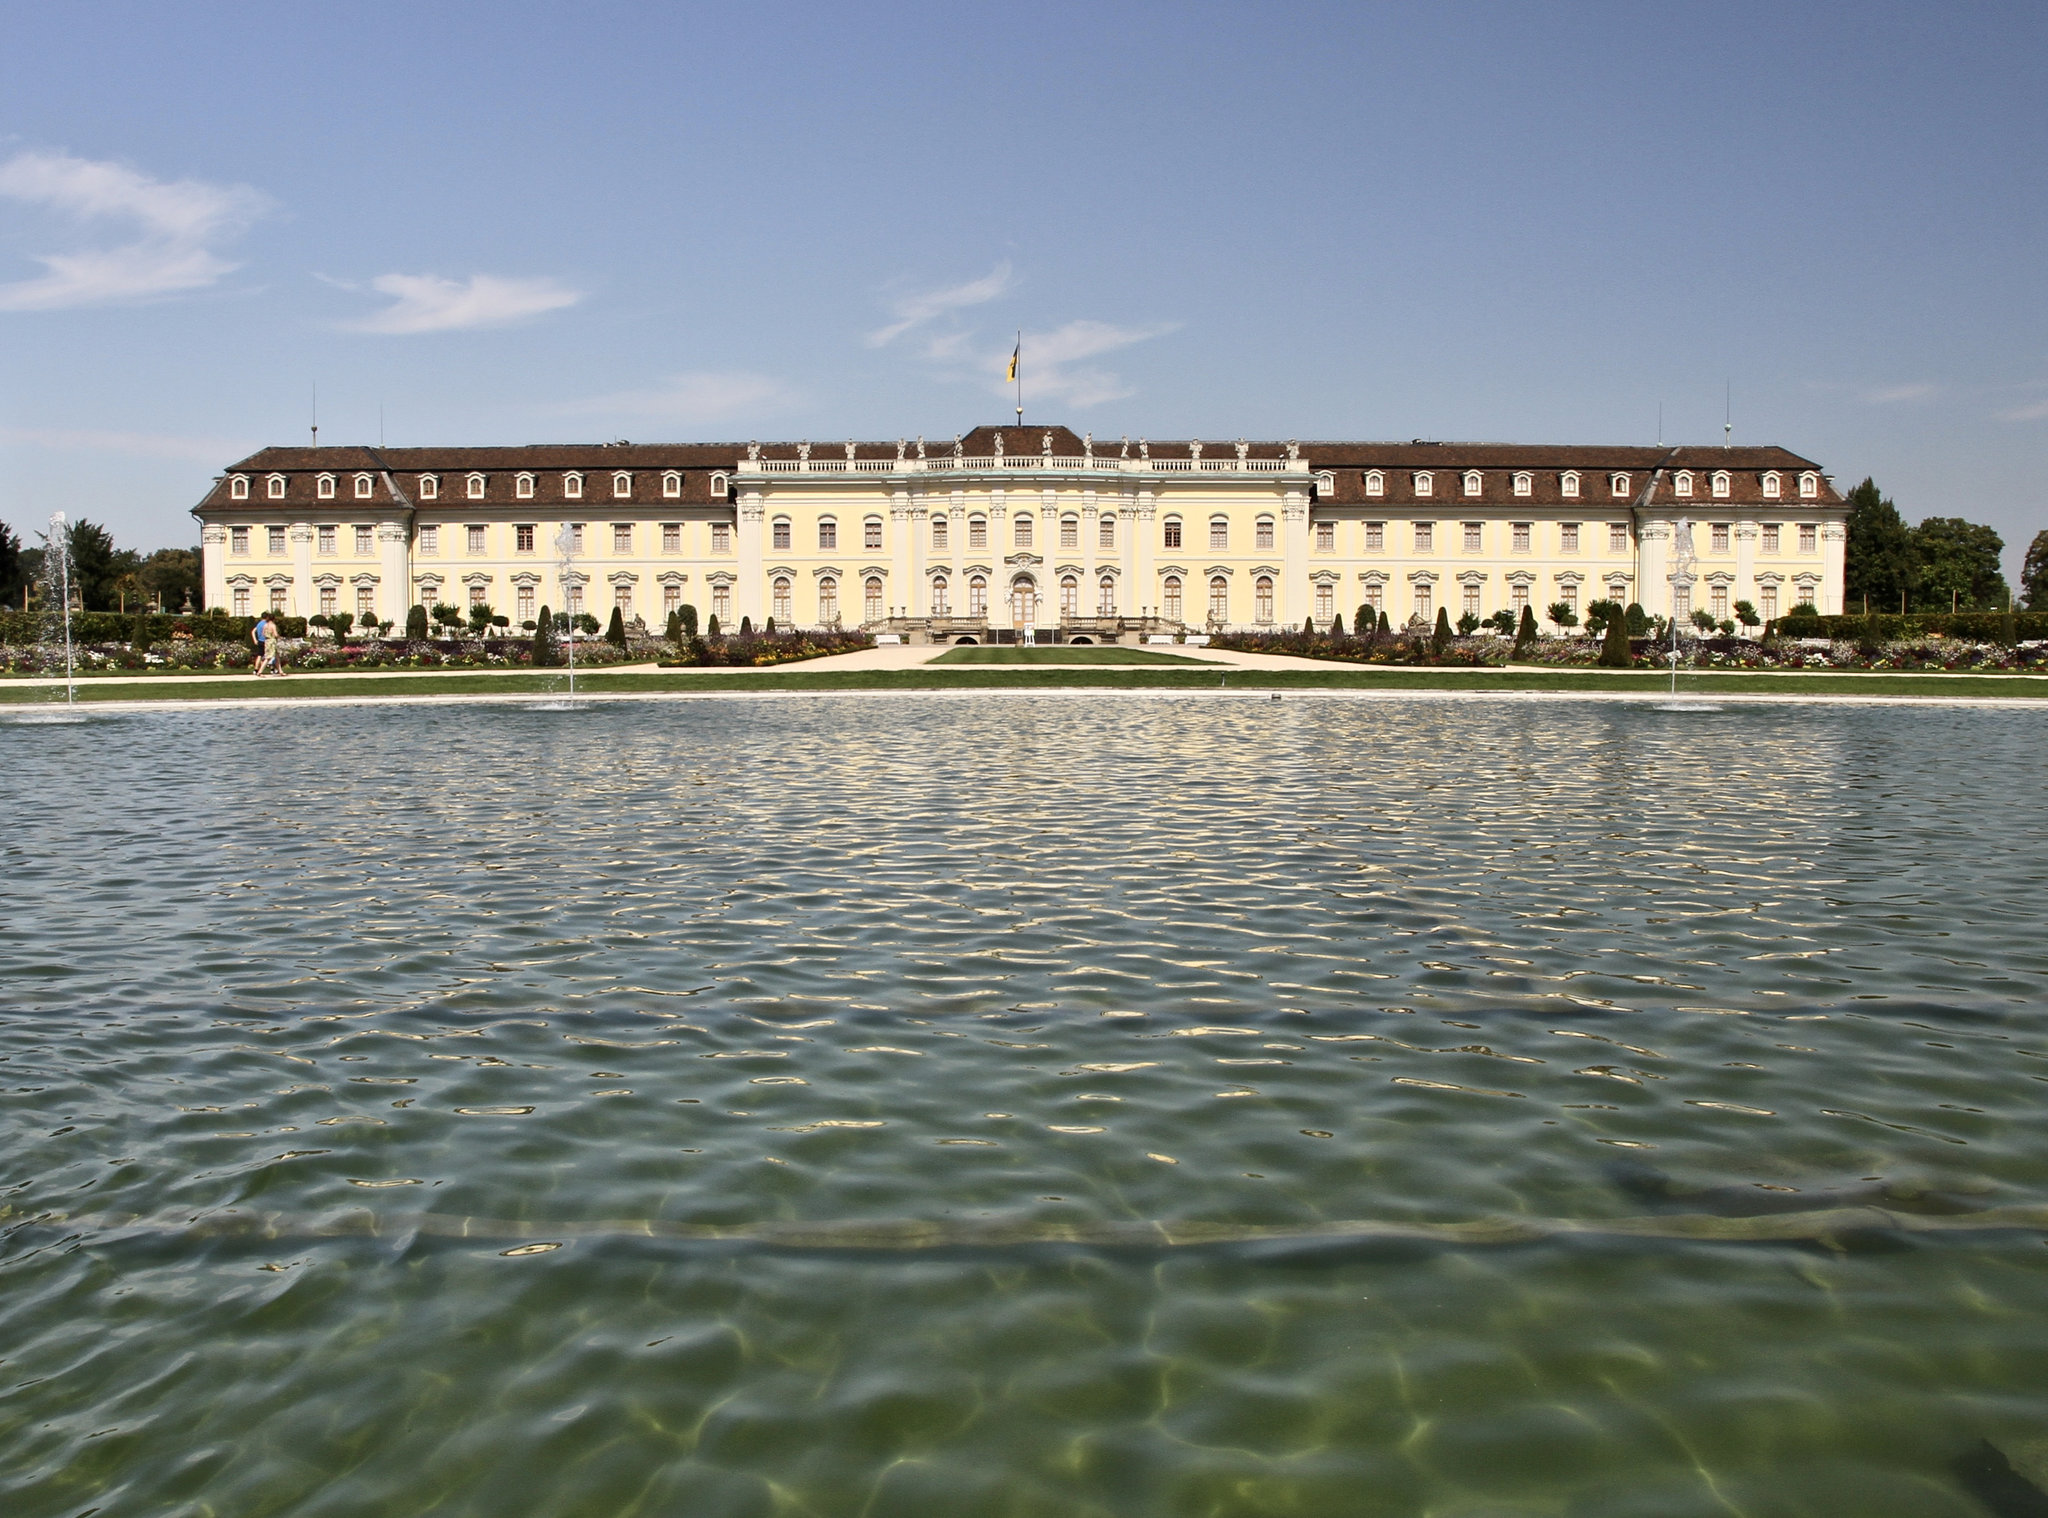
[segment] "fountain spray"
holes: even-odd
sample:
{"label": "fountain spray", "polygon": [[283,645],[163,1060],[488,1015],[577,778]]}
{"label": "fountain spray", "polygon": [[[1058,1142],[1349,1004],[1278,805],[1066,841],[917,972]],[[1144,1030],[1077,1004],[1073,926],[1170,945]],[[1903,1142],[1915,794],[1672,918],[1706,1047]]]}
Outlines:
{"label": "fountain spray", "polygon": [[1680,518],[1673,527],[1673,566],[1670,578],[1672,583],[1670,674],[1672,696],[1676,694],[1676,672],[1679,660],[1680,614],[1679,607],[1681,588],[1689,588],[1685,599],[1690,602],[1689,587],[1696,581],[1696,557],[1693,551],[1690,519]]}
{"label": "fountain spray", "polygon": [[[45,553],[41,576],[46,595],[54,587],[58,609],[55,615],[56,624],[61,627],[65,661],[67,706],[75,706],[75,658],[71,627],[71,594],[72,570],[68,523],[64,513],[58,512],[52,515],[45,541]],[[46,617],[52,614],[46,609]]]}
{"label": "fountain spray", "polygon": [[572,524],[564,522],[556,538],[558,574],[564,608],[563,615],[568,624],[565,642],[567,651],[568,695],[572,701],[575,693],[575,613],[569,609],[569,594],[574,561],[575,536]]}

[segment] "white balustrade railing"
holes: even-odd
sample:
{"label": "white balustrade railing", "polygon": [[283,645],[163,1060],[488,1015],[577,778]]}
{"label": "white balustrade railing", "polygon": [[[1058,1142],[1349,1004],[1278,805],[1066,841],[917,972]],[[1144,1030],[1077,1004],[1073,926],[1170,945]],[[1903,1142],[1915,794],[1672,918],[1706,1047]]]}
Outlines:
{"label": "white balustrade railing", "polygon": [[1024,455],[905,458],[846,459],[842,457],[742,460],[735,466],[738,474],[835,474],[853,472],[869,474],[1012,471],[1017,472],[1247,473],[1276,474],[1310,469],[1307,460],[1225,457],[1210,459]]}

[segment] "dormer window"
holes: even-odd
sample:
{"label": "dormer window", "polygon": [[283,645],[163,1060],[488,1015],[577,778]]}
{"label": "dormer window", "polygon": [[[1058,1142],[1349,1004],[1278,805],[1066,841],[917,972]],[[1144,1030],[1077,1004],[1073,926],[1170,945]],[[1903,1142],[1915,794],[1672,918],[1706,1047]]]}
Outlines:
{"label": "dormer window", "polygon": [[1715,471],[1711,477],[1711,487],[1712,495],[1717,498],[1727,498],[1730,494],[1730,475],[1725,471]]}
{"label": "dormer window", "polygon": [[336,478],[330,474],[322,474],[316,478],[316,498],[326,500],[335,498],[336,492]]}
{"label": "dormer window", "polygon": [[1801,498],[1808,499],[1818,498],[1819,478],[1815,473],[1805,472],[1800,475],[1799,482],[1799,494]]}
{"label": "dormer window", "polygon": [[614,499],[630,499],[632,494],[632,476],[628,472],[620,471],[613,474],[613,485]]}
{"label": "dormer window", "polygon": [[1580,493],[1580,475],[1575,471],[1566,471],[1561,478],[1561,493],[1563,497],[1576,498]]}
{"label": "dormer window", "polygon": [[522,472],[515,477],[515,496],[520,499],[529,499],[533,497],[535,488],[535,476],[529,472]]}
{"label": "dormer window", "polygon": [[1378,497],[1384,495],[1384,474],[1378,470],[1366,471],[1363,477],[1365,494],[1369,497]]}
{"label": "dormer window", "polygon": [[374,478],[369,474],[365,473],[356,475],[354,483],[354,495],[357,500],[366,500],[372,498],[374,489]]}
{"label": "dormer window", "polygon": [[1694,476],[1690,471],[1681,470],[1674,477],[1673,487],[1675,495],[1679,497],[1692,497],[1694,488]]}
{"label": "dormer window", "polygon": [[1623,498],[1629,494],[1630,484],[1630,477],[1624,473],[1616,473],[1611,478],[1610,484],[1612,495],[1617,498]]}
{"label": "dormer window", "polygon": [[1780,497],[1781,491],[1781,476],[1775,471],[1770,471],[1763,474],[1761,482],[1763,496],[1767,499],[1776,499]]}
{"label": "dormer window", "polygon": [[1413,476],[1414,486],[1414,494],[1418,497],[1427,497],[1433,495],[1433,475],[1428,472],[1418,472]]}
{"label": "dormer window", "polygon": [[467,498],[473,500],[482,500],[485,495],[485,476],[481,473],[472,473],[467,476],[466,489]]}
{"label": "dormer window", "polygon": [[245,500],[249,498],[249,482],[246,476],[236,475],[230,481],[230,499]]}
{"label": "dormer window", "polygon": [[431,475],[421,475],[418,481],[418,492],[421,499],[430,500],[438,498],[438,477]]}
{"label": "dormer window", "polygon": [[1532,476],[1527,472],[1518,472],[1513,475],[1512,488],[1513,494],[1518,497],[1527,497],[1532,494],[1533,484]]}
{"label": "dormer window", "polygon": [[281,474],[273,474],[267,477],[267,490],[268,498],[275,500],[284,499],[286,494],[286,477]]}
{"label": "dormer window", "polygon": [[1481,473],[1476,470],[1468,470],[1463,477],[1464,496],[1475,497],[1481,495],[1482,479]]}
{"label": "dormer window", "polygon": [[670,471],[664,472],[662,486],[664,498],[672,499],[679,498],[681,494],[682,476],[678,471]]}
{"label": "dormer window", "polygon": [[564,493],[567,498],[574,499],[581,499],[583,491],[583,476],[579,473],[572,472],[564,476]]}
{"label": "dormer window", "polygon": [[1329,500],[1333,498],[1335,493],[1335,482],[1334,473],[1327,471],[1319,471],[1315,478],[1315,493],[1320,499]]}
{"label": "dormer window", "polygon": [[724,472],[714,472],[710,479],[710,493],[714,499],[723,500],[728,496],[728,478]]}

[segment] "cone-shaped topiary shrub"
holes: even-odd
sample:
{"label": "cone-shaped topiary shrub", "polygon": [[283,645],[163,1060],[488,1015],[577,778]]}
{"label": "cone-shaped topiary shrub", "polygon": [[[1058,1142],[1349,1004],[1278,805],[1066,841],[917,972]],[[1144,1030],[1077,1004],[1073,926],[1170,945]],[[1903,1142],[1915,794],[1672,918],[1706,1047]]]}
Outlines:
{"label": "cone-shaped topiary shrub", "polygon": [[561,661],[555,621],[549,607],[544,605],[540,608],[538,620],[532,639],[532,661],[535,667],[553,667]]}
{"label": "cone-shaped topiary shrub", "polygon": [[764,626],[764,635],[771,637],[775,635],[777,630],[775,620],[772,615],[766,619]]}
{"label": "cone-shaped topiary shrub", "polygon": [[751,637],[753,632],[750,616],[743,615],[740,623],[739,636],[743,637]]}
{"label": "cone-shaped topiary shrub", "polygon": [[1603,643],[1598,663],[1601,668],[1629,668],[1632,664],[1625,616],[1610,616],[1607,621]]}
{"label": "cone-shaped topiary shrub", "polygon": [[1433,653],[1440,656],[1447,650],[1452,640],[1452,630],[1446,607],[1438,606],[1431,640]]}
{"label": "cone-shaped topiary shrub", "polygon": [[428,611],[423,604],[415,604],[408,610],[405,627],[405,636],[410,641],[425,641],[429,635]]}
{"label": "cone-shaped topiary shrub", "polygon": [[627,645],[626,635],[622,609],[615,605],[605,632],[606,639],[616,647],[623,650]]}
{"label": "cone-shaped topiary shrub", "polygon": [[1333,638],[1342,638],[1346,636],[1345,624],[1340,611],[1334,613],[1330,633]]}
{"label": "cone-shaped topiary shrub", "polygon": [[1515,651],[1518,653],[1534,644],[1538,636],[1538,631],[1532,608],[1525,604],[1522,609],[1515,637]]}
{"label": "cone-shaped topiary shrub", "polygon": [[722,635],[718,616],[714,612],[707,621],[706,636],[708,640],[716,640]]}
{"label": "cone-shaped topiary shrub", "polygon": [[683,637],[680,610],[670,612],[665,629],[665,639],[679,646],[683,643]]}
{"label": "cone-shaped topiary shrub", "polygon": [[694,639],[698,632],[698,620],[696,608],[691,604],[686,603],[681,606],[679,613],[683,633],[686,638]]}

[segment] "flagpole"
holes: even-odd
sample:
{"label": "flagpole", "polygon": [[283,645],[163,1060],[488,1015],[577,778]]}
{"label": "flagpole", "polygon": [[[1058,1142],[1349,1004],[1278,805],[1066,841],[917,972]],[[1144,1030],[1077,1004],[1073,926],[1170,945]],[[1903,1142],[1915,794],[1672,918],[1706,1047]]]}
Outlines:
{"label": "flagpole", "polygon": [[1017,334],[1014,366],[1016,393],[1016,402],[1015,407],[1018,424],[1021,428],[1023,412],[1021,401],[1021,328]]}

